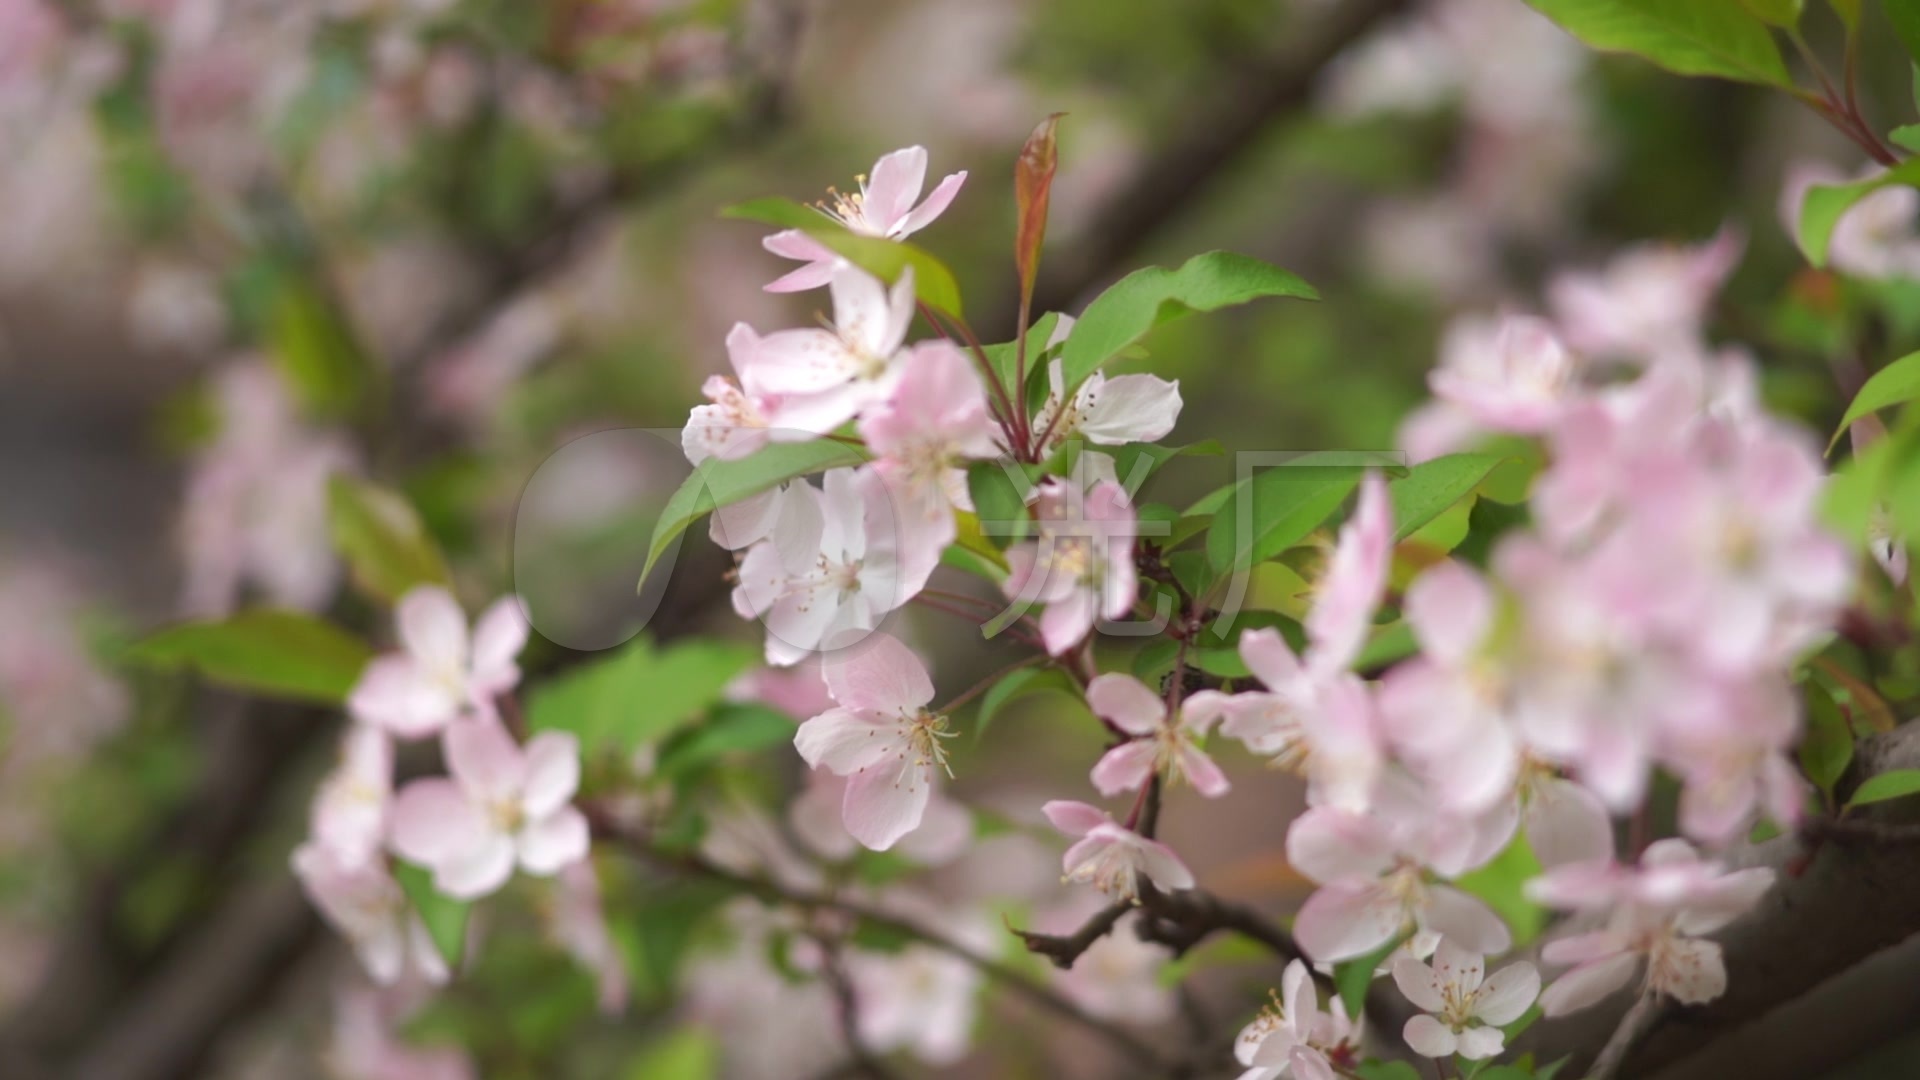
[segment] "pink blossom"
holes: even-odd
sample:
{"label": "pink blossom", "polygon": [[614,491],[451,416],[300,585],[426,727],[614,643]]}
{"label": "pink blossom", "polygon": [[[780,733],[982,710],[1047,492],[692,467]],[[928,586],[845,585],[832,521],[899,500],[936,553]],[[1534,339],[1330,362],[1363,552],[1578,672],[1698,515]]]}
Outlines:
{"label": "pink blossom", "polygon": [[1170,382],[1148,374],[1124,375],[1110,378],[1097,369],[1082,381],[1062,414],[1061,404],[1066,392],[1063,362],[1056,358],[1049,366],[1050,394],[1035,415],[1033,430],[1049,433],[1045,449],[1052,449],[1076,437],[1100,445],[1119,445],[1135,442],[1156,442],[1173,430],[1182,406],[1177,379]]}
{"label": "pink blossom", "polygon": [[31,79],[33,70],[56,50],[65,35],[64,21],[56,7],[38,0],[0,0],[0,91]]}
{"label": "pink blossom", "polygon": [[1566,340],[1582,352],[1648,362],[1701,341],[1708,306],[1743,254],[1744,237],[1730,226],[1705,243],[1694,247],[1644,246],[1616,257],[1603,272],[1561,273],[1548,286],[1548,299]]}
{"label": "pink blossom", "polygon": [[1088,706],[1100,717],[1132,738],[1107,751],[1090,772],[1093,785],[1106,797],[1141,788],[1158,774],[1171,784],[1187,779],[1202,796],[1217,797],[1226,793],[1230,785],[1216,764],[1198,746],[1219,716],[1211,710],[1183,710],[1170,717],[1166,702],[1133,676],[1109,672],[1092,680],[1086,691]]}
{"label": "pink blossom", "polygon": [[693,407],[682,433],[682,448],[689,462],[697,465],[710,458],[729,460],[745,458],[765,446],[770,436],[770,415],[778,409],[780,398],[761,390],[750,365],[763,340],[745,323],[735,325],[726,338],[730,360],[738,378],[715,374],[706,380],[701,391],[710,404]]}
{"label": "pink blossom", "polygon": [[511,875],[516,864],[536,876],[551,876],[588,853],[588,821],[571,803],[580,778],[578,741],[571,733],[550,731],[536,735],[522,748],[498,722],[475,719],[449,724],[442,740],[450,777],[415,780],[399,792],[392,811],[392,848],[402,857],[433,870],[436,889],[455,899],[476,899],[496,891]]}
{"label": "pink blossom", "polygon": [[819,656],[812,656],[788,668],[759,667],[737,676],[727,687],[726,696],[729,701],[758,701],[799,721],[832,708],[833,702],[828,692]]}
{"label": "pink blossom", "polygon": [[826,659],[824,669],[830,695],[838,706],[802,723],[794,744],[807,764],[849,778],[841,810],[846,829],[856,839],[874,850],[886,850],[921,825],[939,772],[948,771],[943,740],[951,737],[945,716],[927,710],[935,692],[923,664],[911,650],[890,635],[875,632],[856,646],[840,650]]}
{"label": "pink blossom", "polygon": [[912,270],[908,267],[890,290],[873,276],[847,262],[836,263],[830,285],[835,317],[829,327],[790,329],[755,338],[741,337],[741,354],[734,359],[744,382],[756,394],[778,395],[778,402],[765,417],[771,440],[798,441],[829,432],[890,395],[898,379],[905,355],[902,348],[915,308]]}
{"label": "pink blossom", "polygon": [[1655,841],[1643,854],[1638,868],[1630,870],[1605,861],[1562,866],[1529,883],[1526,892],[1535,902],[1566,910],[1607,913],[1606,928],[1550,942],[1542,953],[1547,964],[1575,965],[1544,991],[1539,1003],[1550,1018],[1591,1006],[1627,984],[1646,961],[1645,992],[1668,995],[1687,1005],[1711,1001],[1725,991],[1726,975],[1720,945],[1700,936],[1715,932],[1754,907],[1774,883],[1773,870],[1760,868],[1728,872],[1718,863],[1702,861],[1693,847],[1681,839]]}
{"label": "pink blossom", "polygon": [[[935,1066],[952,1065],[965,1057],[971,1041],[984,976],[977,966],[951,953],[916,943],[896,953],[852,952],[846,958],[847,973],[854,990],[857,1030],[864,1044],[876,1052],[906,1051],[919,1061]],[[991,938],[977,927],[969,937],[990,942]]]}
{"label": "pink blossom", "polygon": [[1679,826],[1688,837],[1719,847],[1739,837],[1762,813],[1783,827],[1798,823],[1808,789],[1789,753],[1800,734],[1799,704],[1792,686],[1776,677],[1729,682],[1707,678],[1696,680],[1676,701],[1672,718],[1663,731],[1660,758],[1685,782],[1679,808]]}
{"label": "pink blossom", "polygon": [[521,674],[515,659],[527,640],[529,625],[516,597],[504,597],[482,614],[469,636],[466,617],[455,598],[443,587],[422,585],[405,594],[396,606],[395,620],[403,649],[377,657],[366,667],[348,699],[349,712],[359,720],[380,726],[402,738],[418,738],[437,733],[459,718],[493,718],[496,697],[515,688]]}
{"label": "pink blossom", "polygon": [[1534,317],[1508,315],[1496,319],[1474,316],[1457,319],[1448,327],[1441,349],[1440,364],[1427,377],[1436,401],[1411,417],[1402,431],[1402,444],[1416,460],[1425,461],[1465,447],[1484,433],[1536,434],[1549,430],[1581,392],[1579,360],[1563,346],[1550,323]]}
{"label": "pink blossom", "polygon": [[549,914],[549,930],[563,948],[597,979],[599,1011],[607,1015],[617,1015],[625,1009],[629,994],[629,981],[623,957],[609,930],[602,901],[599,879],[591,859],[581,859],[565,865],[557,875],[554,899]]}
{"label": "pink blossom", "polygon": [[[1827,249],[1827,263],[1839,272],[1869,279],[1920,278],[1920,231],[1916,231],[1916,217],[1920,215],[1920,192],[1903,184],[1889,184],[1867,194],[1846,210],[1832,226]],[[1883,171],[1875,165],[1852,177],[1824,163],[1800,162],[1788,167],[1778,210],[1789,236],[1799,239],[1801,217],[1807,193],[1816,185],[1828,186],[1867,181]]]}
{"label": "pink blossom", "polygon": [[[1172,955],[1169,947],[1140,938],[1141,917],[1134,913],[1123,915],[1109,932],[1094,940],[1076,959],[1071,969],[1051,972],[1053,984],[1060,994],[1097,1018],[1127,1023],[1156,1024],[1173,1018],[1177,1005],[1175,993],[1162,983],[1161,975]],[[1036,915],[1035,927],[1046,933],[1072,933],[1101,909],[1101,903],[1091,894],[1077,894],[1078,901]]]}
{"label": "pink blossom", "polygon": [[312,805],[310,829],[313,841],[337,854],[345,863],[356,864],[369,862],[378,856],[386,839],[388,810],[392,795],[393,750],[390,736],[385,730],[368,724],[354,724],[344,736],[339,764],[321,783]]}
{"label": "pink blossom", "polygon": [[1296,958],[1284,970],[1281,994],[1274,997],[1271,1005],[1239,1033],[1235,1043],[1235,1059],[1248,1068],[1238,1080],[1276,1080],[1287,1076],[1295,1080],[1336,1080],[1335,1064],[1345,1071],[1356,1065],[1361,1051],[1364,1017],[1348,1018],[1343,1002],[1336,994],[1322,1010],[1306,963]]}
{"label": "pink blossom", "polygon": [[1077,840],[1064,855],[1062,865],[1066,881],[1088,884],[1118,900],[1132,901],[1138,898],[1138,880],[1143,876],[1157,888],[1167,891],[1191,889],[1195,882],[1190,871],[1171,848],[1116,823],[1108,813],[1085,803],[1057,800],[1044,804],[1043,811],[1056,829]]}
{"label": "pink blossom", "polygon": [[[945,177],[923,201],[919,198],[925,179],[929,155],[923,147],[914,146],[888,153],[877,161],[870,176],[857,177],[861,190],[844,194],[830,189],[831,202],[820,204],[825,214],[858,235],[902,239],[928,226],[947,209],[967,177],[965,170]],[[795,228],[766,237],[762,244],[770,253],[807,263],[764,287],[771,292],[791,292],[816,288],[829,282],[838,256],[818,240]]]}
{"label": "pink blossom", "polygon": [[909,350],[898,382],[887,401],[863,415],[859,429],[870,450],[881,456],[871,467],[887,487],[901,531],[906,590],[917,593],[937,564],[941,552],[955,537],[955,503],[968,505],[964,462],[998,456],[997,427],[989,415],[984,387],[970,361],[951,343],[944,340],[920,344]]}
{"label": "pink blossom", "polygon": [[411,969],[432,984],[445,983],[449,975],[443,958],[383,861],[352,861],[330,848],[310,841],[293,851],[292,868],[307,895],[330,924],[348,940],[369,976],[380,985],[394,985]]}
{"label": "pink blossom", "polygon": [[1423,1056],[1442,1060],[1456,1054],[1468,1060],[1484,1060],[1498,1055],[1505,1045],[1501,1026],[1519,1019],[1539,994],[1540,978],[1532,963],[1514,963],[1486,979],[1484,958],[1442,939],[1431,966],[1407,955],[1394,958],[1392,970],[1393,979],[1407,999],[1424,1012],[1406,1022],[1403,1035],[1409,1047]]}
{"label": "pink blossom", "polygon": [[1477,898],[1431,878],[1451,879],[1486,863],[1507,844],[1516,823],[1510,808],[1473,819],[1435,813],[1425,795],[1397,776],[1390,776],[1374,809],[1361,815],[1324,806],[1310,809],[1291,824],[1286,841],[1287,859],[1298,871],[1322,887],[1305,902],[1295,922],[1295,934],[1306,954],[1317,962],[1329,963],[1366,955],[1405,933],[1428,928],[1472,951],[1495,955],[1511,946],[1510,934],[1498,915]]}
{"label": "pink blossom", "polygon": [[796,482],[783,502],[770,537],[750,547],[739,568],[739,583],[733,594],[734,608],[743,617],[761,619],[766,630],[765,653],[769,663],[787,666],[830,644],[878,627],[882,617],[907,600],[893,508],[881,479],[868,468],[829,470],[820,489]]}
{"label": "pink blossom", "polygon": [[1120,619],[1133,609],[1139,585],[1133,559],[1133,540],[1137,527],[1135,515],[1123,489],[1116,482],[1100,481],[1082,495],[1078,485],[1052,478],[1042,483],[1037,500],[1039,538],[1007,549],[1009,573],[1003,589],[1019,605],[1046,604],[1040,623],[1042,637],[1050,655],[1060,656],[1084,640],[1099,618]]}

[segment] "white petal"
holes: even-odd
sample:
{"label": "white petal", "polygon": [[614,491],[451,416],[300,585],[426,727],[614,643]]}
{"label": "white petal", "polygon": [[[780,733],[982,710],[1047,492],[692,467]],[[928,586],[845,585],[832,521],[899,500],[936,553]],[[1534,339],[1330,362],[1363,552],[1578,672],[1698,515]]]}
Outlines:
{"label": "white petal", "polygon": [[1511,933],[1498,915],[1481,900],[1448,886],[1431,886],[1428,892],[1422,922],[1462,948],[1483,955],[1504,953],[1512,944]]}
{"label": "white petal", "polygon": [[529,821],[521,830],[516,840],[519,862],[529,873],[541,876],[550,876],[564,867],[585,857],[590,845],[590,831],[586,817],[572,806],[564,806],[552,814]]}
{"label": "white petal", "polygon": [[1458,1052],[1461,1057],[1470,1060],[1484,1060],[1498,1055],[1504,1047],[1504,1035],[1498,1028],[1484,1026],[1467,1029],[1458,1036]]}
{"label": "white petal", "polygon": [[464,671],[468,666],[469,644],[467,619],[458,603],[446,589],[436,586],[418,586],[401,598],[395,609],[396,621],[401,640],[407,651],[431,671]]}
{"label": "white petal", "polygon": [[1632,977],[1639,963],[1639,956],[1634,953],[1620,953],[1612,957],[1577,967],[1563,975],[1543,991],[1539,1000],[1544,1015],[1552,1019],[1592,1006],[1625,986]]}
{"label": "white petal", "polygon": [[1403,1036],[1410,1049],[1423,1056],[1436,1059],[1450,1056],[1454,1053],[1457,1043],[1454,1033],[1431,1015],[1422,1014],[1409,1019],[1403,1030]]}
{"label": "white petal", "polygon": [[1150,735],[1159,732],[1166,714],[1164,701],[1133,676],[1117,673],[1110,673],[1095,677],[1087,687],[1086,696],[1089,707],[1099,716],[1113,723],[1122,730],[1135,735]]}
{"label": "white petal", "polygon": [[525,746],[525,784],[521,799],[523,808],[530,817],[538,818],[547,816],[571,800],[577,790],[580,777],[580,756],[578,739],[569,732],[547,731],[533,737]]}
{"label": "white petal", "polygon": [[1473,1014],[1486,1023],[1498,1026],[1510,1023],[1518,1019],[1537,998],[1540,987],[1539,973],[1530,962],[1518,961],[1494,973],[1480,989],[1475,999]]}
{"label": "white petal", "polygon": [[1126,375],[1107,379],[1098,387],[1088,384],[1079,395],[1082,410],[1077,431],[1095,444],[1116,445],[1132,442],[1155,442],[1167,435],[1175,425],[1182,406],[1177,380],[1169,382],[1150,375]]}
{"label": "white petal", "polygon": [[880,761],[901,749],[901,740],[897,732],[886,726],[878,725],[846,709],[832,709],[802,723],[796,732],[794,743],[797,750],[810,767],[828,769],[838,775],[846,776],[877,765]]}
{"label": "white petal", "polygon": [[1410,955],[1398,954],[1393,959],[1391,974],[1396,985],[1409,1002],[1423,1011],[1437,1013],[1447,1007],[1440,977],[1431,967]]}
{"label": "white petal", "polygon": [[511,877],[515,859],[515,845],[512,838],[496,831],[480,846],[435,867],[434,884],[438,891],[455,900],[474,900],[494,892]]}

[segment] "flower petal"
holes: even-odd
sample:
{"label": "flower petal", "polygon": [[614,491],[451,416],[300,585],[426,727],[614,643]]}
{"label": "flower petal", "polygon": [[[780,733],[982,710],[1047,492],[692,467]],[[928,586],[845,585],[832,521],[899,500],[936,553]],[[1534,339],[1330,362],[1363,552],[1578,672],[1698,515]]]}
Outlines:
{"label": "flower petal", "polygon": [[1432,886],[1428,889],[1426,905],[1422,913],[1422,924],[1440,932],[1445,939],[1470,952],[1486,955],[1503,953],[1512,946],[1511,932],[1493,909],[1477,898],[1449,886]]}
{"label": "flower petal", "polygon": [[1408,1020],[1403,1030],[1403,1036],[1409,1048],[1423,1056],[1436,1059],[1448,1057],[1455,1052],[1457,1041],[1453,1032],[1434,1017],[1423,1013]]}
{"label": "flower petal", "polygon": [[924,147],[915,145],[891,152],[878,159],[866,183],[863,199],[863,212],[868,224],[880,235],[887,235],[903,220],[918,199],[924,184],[929,156]]}
{"label": "flower petal", "polygon": [[1625,986],[1632,977],[1639,963],[1639,955],[1628,952],[1577,967],[1563,975],[1541,993],[1539,1002],[1545,1017],[1554,1018],[1592,1006]]}
{"label": "flower petal", "polygon": [[934,696],[934,689],[923,663],[915,653],[891,635],[876,632],[867,636],[854,646],[833,652],[824,659],[823,672],[830,694],[835,702],[844,708],[875,716],[895,716],[904,711],[911,713],[928,704]]}
{"label": "flower petal", "polygon": [[1137,679],[1127,674],[1109,673],[1095,677],[1087,687],[1086,696],[1089,707],[1099,716],[1130,734],[1143,736],[1158,733],[1167,714],[1163,700]]}
{"label": "flower petal", "polygon": [[905,217],[895,224],[892,231],[895,236],[904,237],[925,228],[941,215],[957,195],[968,176],[967,171],[963,170],[944,178],[919,206],[910,211]]}
{"label": "flower petal", "polygon": [[450,592],[439,586],[423,585],[412,589],[400,599],[394,611],[400,638],[408,653],[420,661],[430,671],[464,671],[468,665],[469,649],[468,626],[465,614]]}
{"label": "flower petal", "polygon": [[1099,826],[1114,824],[1112,817],[1104,811],[1085,803],[1067,800],[1053,800],[1043,804],[1042,811],[1054,827],[1065,835],[1077,837],[1084,836]]}
{"label": "flower petal", "polygon": [[1393,959],[1391,973],[1394,983],[1408,1000],[1419,1009],[1433,1013],[1441,1012],[1446,1006],[1442,980],[1433,968],[1410,955],[1398,952]]}
{"label": "flower petal", "polygon": [[1530,963],[1519,961],[1511,964],[1494,973],[1481,987],[1475,998],[1473,1015],[1490,1025],[1501,1026],[1517,1020],[1532,1004],[1539,994],[1541,982],[1537,969]]}
{"label": "flower petal", "polygon": [[526,784],[527,763],[521,750],[502,724],[489,720],[469,719],[450,724],[443,734],[442,742],[449,773],[472,798],[482,801],[518,799]]}
{"label": "flower petal", "polygon": [[483,811],[469,800],[459,785],[447,778],[431,778],[413,781],[397,792],[392,809],[390,842],[394,851],[403,858],[422,865],[433,866],[483,846],[492,831]]}
{"label": "flower petal", "polygon": [[1405,926],[1405,912],[1401,901],[1375,882],[1348,880],[1325,885],[1310,896],[1298,913],[1294,928],[1295,936],[1303,951],[1317,963],[1333,963],[1366,955],[1388,943]]}
{"label": "flower petal", "polygon": [[551,876],[564,867],[586,857],[590,844],[590,830],[585,816],[573,806],[563,806],[556,812],[531,820],[521,829],[516,841],[519,864],[530,873],[541,876]]}
{"label": "flower petal", "polygon": [[1126,791],[1136,790],[1146,784],[1153,775],[1158,752],[1157,744],[1153,740],[1137,739],[1111,749],[1102,756],[1091,771],[1090,778],[1095,787],[1105,796],[1111,797]]}
{"label": "flower petal", "polygon": [[521,799],[522,806],[529,817],[539,818],[549,815],[570,801],[578,788],[580,776],[580,755],[578,739],[570,732],[548,731],[534,736],[524,747],[525,763],[525,784]]}
{"label": "flower petal", "polygon": [[871,850],[885,851],[920,824],[931,796],[932,786],[931,767],[920,764],[907,754],[891,761],[883,762],[850,776],[842,808],[847,831]]}
{"label": "flower petal", "polygon": [[879,762],[902,749],[901,740],[897,734],[845,709],[832,709],[802,723],[795,734],[794,745],[809,767],[827,769],[838,775],[846,776],[877,766]]}
{"label": "flower petal", "polygon": [[490,834],[481,845],[435,867],[434,882],[436,890],[455,900],[475,900],[490,894],[502,886],[511,877],[515,861],[515,845],[512,837],[496,832]]}

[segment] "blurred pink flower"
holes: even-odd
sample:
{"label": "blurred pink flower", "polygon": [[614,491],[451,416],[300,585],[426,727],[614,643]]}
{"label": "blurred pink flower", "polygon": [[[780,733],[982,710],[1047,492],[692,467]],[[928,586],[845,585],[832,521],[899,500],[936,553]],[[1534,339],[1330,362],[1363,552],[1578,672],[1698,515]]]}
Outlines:
{"label": "blurred pink flower", "polygon": [[459,718],[491,719],[497,715],[495,698],[517,686],[521,674],[515,659],[526,643],[530,627],[516,597],[504,597],[484,612],[469,635],[466,617],[457,600],[442,587],[422,585],[403,596],[394,610],[402,650],[377,657],[366,666],[348,699],[349,712],[359,720],[380,726],[402,738],[419,738],[437,733]]}
{"label": "blurred pink flower", "polygon": [[1295,1080],[1336,1080],[1335,1062],[1345,1071],[1357,1063],[1363,1036],[1364,1017],[1349,1018],[1338,994],[1332,997],[1323,1011],[1306,963],[1296,958],[1284,970],[1281,994],[1275,997],[1272,1005],[1239,1033],[1235,1043],[1235,1057],[1247,1069],[1239,1080],[1279,1080],[1282,1076]]}
{"label": "blurred pink flower", "polygon": [[592,861],[584,858],[565,865],[556,877],[554,896],[549,915],[549,930],[560,945],[597,979],[599,1009],[605,1015],[617,1015],[625,1010],[629,994],[629,979],[622,954],[610,932],[603,907],[599,879]]}
{"label": "blurred pink flower", "polygon": [[1054,799],[1043,806],[1043,812],[1058,831],[1078,839],[1063,856],[1062,867],[1066,881],[1088,884],[1117,900],[1130,901],[1138,899],[1138,879],[1143,876],[1158,889],[1173,891],[1193,888],[1196,879],[1173,849],[1116,823],[1109,814],[1088,804]]}
{"label": "blurred pink flower", "polygon": [[331,848],[310,842],[297,847],[291,858],[292,868],[307,895],[332,927],[347,939],[370,978],[382,986],[395,985],[410,972],[437,986],[450,977],[445,962],[384,860],[353,861]]}
{"label": "blurred pink flower", "polygon": [[334,769],[322,780],[309,813],[311,841],[333,852],[347,863],[365,863],[377,858],[386,840],[389,808],[392,796],[393,749],[389,732],[369,724],[353,724],[343,737],[340,760]]}
{"label": "blurred pink flower", "polygon": [[488,719],[457,720],[445,729],[442,745],[451,777],[414,780],[398,793],[392,809],[392,847],[401,857],[433,870],[435,888],[455,899],[475,899],[494,892],[508,880],[516,865],[537,876],[551,876],[587,855],[590,835],[587,820],[571,803],[580,779],[579,743],[571,733],[549,731],[536,735],[522,748],[502,726]]}
{"label": "blurred pink flower", "polygon": [[479,1074],[465,1052],[457,1047],[416,1045],[403,1039],[400,1029],[407,1016],[390,993],[357,988],[336,995],[332,1041],[326,1052],[327,1067],[340,1080],[471,1080]]}
{"label": "blurred pink flower", "polygon": [[1011,546],[1006,553],[1010,571],[1002,588],[1018,605],[1046,604],[1039,626],[1048,652],[1058,657],[1083,641],[1099,619],[1123,619],[1132,609],[1138,593],[1137,571],[1133,562],[1133,539],[1137,529],[1135,514],[1123,489],[1116,482],[1100,481],[1082,495],[1079,484],[1054,478],[1043,481],[1038,491],[1037,511],[1039,538]]}
{"label": "blurred pink flower", "polygon": [[1730,225],[1701,245],[1692,247],[1642,246],[1615,257],[1602,272],[1562,272],[1548,285],[1548,299],[1566,340],[1577,349],[1593,355],[1651,363],[1673,351],[1693,348],[1702,341],[1708,308],[1744,251],[1744,236]]}

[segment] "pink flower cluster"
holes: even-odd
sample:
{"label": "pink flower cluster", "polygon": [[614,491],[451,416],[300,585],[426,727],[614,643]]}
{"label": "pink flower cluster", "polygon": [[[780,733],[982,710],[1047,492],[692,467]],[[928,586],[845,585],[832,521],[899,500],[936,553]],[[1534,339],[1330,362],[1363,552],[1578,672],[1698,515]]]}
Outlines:
{"label": "pink flower cluster", "polygon": [[[453,595],[436,586],[419,586],[395,606],[400,649],[369,662],[349,700],[352,723],[344,738],[341,762],[322,782],[312,806],[309,838],[293,854],[294,869],[316,905],[355,948],[368,972],[378,983],[393,984],[410,970],[434,984],[446,980],[448,970],[394,876],[387,854],[428,869],[436,891],[454,899],[473,900],[500,889],[517,867],[545,877],[582,864],[590,842],[586,819],[571,803],[581,774],[577,742],[572,734],[545,731],[520,745],[504,725],[495,702],[519,683],[518,657],[529,630],[516,598],[499,600],[472,629]],[[414,780],[394,792],[394,741],[438,737],[449,775]]]}

